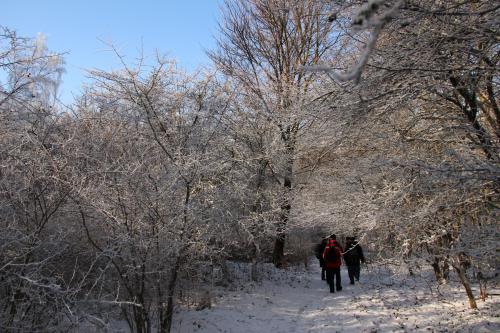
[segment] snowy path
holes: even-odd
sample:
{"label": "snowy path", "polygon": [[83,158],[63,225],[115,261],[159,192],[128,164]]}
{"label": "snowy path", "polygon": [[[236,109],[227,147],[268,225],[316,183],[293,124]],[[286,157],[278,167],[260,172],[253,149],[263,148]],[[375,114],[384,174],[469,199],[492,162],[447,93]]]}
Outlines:
{"label": "snowy path", "polygon": [[455,290],[456,300],[452,299],[447,302],[439,302],[434,299],[428,286],[414,283],[396,284],[392,281],[385,281],[373,272],[363,271],[361,279],[365,282],[351,286],[344,267],[342,271],[343,290],[330,295],[326,282],[319,279],[319,267],[313,266],[310,272],[286,272],[279,276],[254,286],[248,284],[232,291],[222,291],[216,295],[213,308],[201,311],[184,311],[178,314],[173,333],[202,332],[213,333],[218,332],[251,333],[274,332],[272,333],[315,332],[453,332],[459,331],[469,332],[495,332],[500,330],[500,323],[493,313],[498,312],[499,304],[493,300],[483,304],[483,308],[476,312],[468,310],[460,290]]}

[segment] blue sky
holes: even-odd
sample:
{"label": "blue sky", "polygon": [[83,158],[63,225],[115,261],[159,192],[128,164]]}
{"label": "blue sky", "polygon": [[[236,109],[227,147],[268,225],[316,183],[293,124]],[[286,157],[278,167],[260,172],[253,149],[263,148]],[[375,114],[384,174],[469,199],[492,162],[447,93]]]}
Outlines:
{"label": "blue sky", "polygon": [[72,94],[78,94],[82,83],[86,82],[85,69],[96,68],[107,70],[120,67],[117,60],[102,41],[111,42],[126,56],[126,61],[132,63],[139,54],[142,46],[145,56],[154,56],[155,50],[177,60],[180,67],[189,71],[210,63],[204,50],[213,48],[215,42],[213,36],[217,35],[217,21],[222,0],[72,0],[3,0],[0,14],[0,24],[17,31],[20,36],[33,37],[42,32],[47,38],[48,49],[55,52],[69,52],[65,55],[66,69],[59,95],[64,103],[72,102]]}

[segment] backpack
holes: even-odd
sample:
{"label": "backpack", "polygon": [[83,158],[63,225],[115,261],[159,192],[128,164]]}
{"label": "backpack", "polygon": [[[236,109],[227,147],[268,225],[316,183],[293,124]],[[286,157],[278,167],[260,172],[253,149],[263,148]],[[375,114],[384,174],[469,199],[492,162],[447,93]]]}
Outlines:
{"label": "backpack", "polygon": [[331,246],[326,254],[325,259],[328,262],[333,262],[337,261],[338,256],[337,255],[337,246]]}

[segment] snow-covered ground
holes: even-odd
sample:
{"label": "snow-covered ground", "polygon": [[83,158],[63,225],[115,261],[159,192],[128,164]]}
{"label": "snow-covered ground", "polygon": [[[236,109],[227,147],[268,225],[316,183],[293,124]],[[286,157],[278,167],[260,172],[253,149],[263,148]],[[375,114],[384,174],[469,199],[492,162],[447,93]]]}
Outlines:
{"label": "snow-covered ground", "polygon": [[[320,281],[319,266],[314,262],[308,271],[297,268],[289,268],[285,270],[276,270],[270,266],[264,266],[262,271],[263,281],[259,283],[243,282],[229,288],[216,290],[213,294],[212,308],[199,311],[179,307],[174,319],[175,323],[172,332],[186,333],[195,332],[213,333],[217,332],[252,333],[270,332],[274,333],[313,332],[500,332],[500,307],[499,296],[491,296],[485,302],[478,300],[478,310],[469,310],[465,294],[459,284],[455,281],[438,289],[432,278],[431,272],[426,272],[410,277],[405,273],[397,274],[387,269],[363,269],[361,273],[361,283],[351,286],[344,266],[342,270],[343,291],[330,294],[325,281]],[[234,268],[235,273],[241,270],[241,266]]]}

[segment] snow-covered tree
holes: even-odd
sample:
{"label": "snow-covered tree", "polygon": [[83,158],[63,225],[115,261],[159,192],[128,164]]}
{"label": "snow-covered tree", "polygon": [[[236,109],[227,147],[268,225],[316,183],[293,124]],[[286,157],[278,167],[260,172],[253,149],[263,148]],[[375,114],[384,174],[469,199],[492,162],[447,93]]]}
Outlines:
{"label": "snow-covered tree", "polygon": [[[209,53],[216,66],[225,74],[238,82],[247,100],[255,100],[252,112],[259,114],[258,118],[264,119],[275,127],[275,132],[281,146],[275,153],[279,155],[279,163],[273,171],[280,184],[279,217],[275,225],[275,244],[273,252],[273,261],[278,266],[282,264],[288,224],[293,205],[295,176],[294,169],[297,144],[301,131],[310,124],[311,118],[303,109],[310,97],[309,93],[314,83],[314,76],[304,72],[302,67],[316,64],[325,56],[333,44],[330,33],[330,26],[323,17],[326,7],[316,1],[275,0],[238,1],[226,1],[224,9],[217,49]],[[270,161],[263,160],[261,170],[270,167]]]}
{"label": "snow-covered tree", "polygon": [[[358,86],[347,83],[342,84],[360,98],[356,106],[348,108],[364,119],[370,119],[373,129],[368,128],[364,134],[374,138],[385,137],[383,145],[373,147],[385,156],[376,163],[380,180],[372,200],[379,215],[374,239],[381,245],[382,252],[407,256],[428,256],[438,276],[442,276],[442,268],[451,263],[464,283],[472,307],[476,306],[464,273],[470,259],[481,270],[495,270],[494,245],[498,240],[497,223],[499,141],[498,136],[498,53],[498,42],[495,38],[495,19],[499,7],[487,2],[428,1],[368,1],[353,19],[358,38],[352,41],[356,45],[365,45],[357,60],[351,62],[353,78],[358,78]],[[345,79],[334,68],[318,67],[337,82]],[[340,11],[335,18],[342,17]],[[333,87],[338,90],[336,82]]]}

